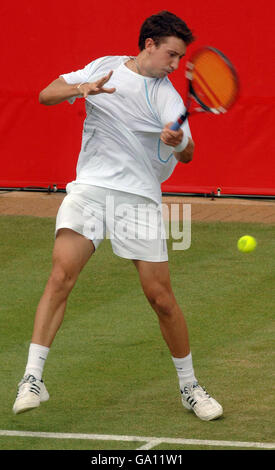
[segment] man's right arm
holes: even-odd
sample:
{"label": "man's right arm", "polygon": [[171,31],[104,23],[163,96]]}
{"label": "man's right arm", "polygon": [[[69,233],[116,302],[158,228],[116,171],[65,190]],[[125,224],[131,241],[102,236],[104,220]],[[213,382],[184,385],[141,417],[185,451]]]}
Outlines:
{"label": "man's right arm", "polygon": [[46,105],[55,105],[67,100],[70,98],[81,97],[85,98],[89,95],[95,95],[101,93],[113,93],[116,91],[115,88],[104,88],[105,83],[107,83],[113,73],[112,70],[109,74],[94,82],[83,83],[77,84],[68,84],[62,76],[52,82],[44,89],[40,92],[39,97],[39,103]]}
{"label": "man's right arm", "polygon": [[76,87],[80,84],[69,84],[63,79],[65,78],[60,77],[51,83],[44,89],[40,92],[39,97],[39,103],[46,105],[55,105],[67,100],[70,98],[76,97],[82,94],[80,90]]}

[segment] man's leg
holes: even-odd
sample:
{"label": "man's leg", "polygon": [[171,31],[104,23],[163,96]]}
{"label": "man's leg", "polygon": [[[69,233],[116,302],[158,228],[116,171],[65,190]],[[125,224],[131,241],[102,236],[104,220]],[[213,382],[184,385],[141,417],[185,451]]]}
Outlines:
{"label": "man's leg", "polygon": [[180,358],[187,356],[190,352],[188,333],[186,322],[182,312],[176,300],[171,286],[168,262],[155,262],[133,261],[138,271],[142,287],[145,294],[152,307],[157,313],[161,331],[164,339],[173,357]]}
{"label": "man's leg", "polygon": [[14,413],[21,413],[39,406],[40,402],[48,400],[49,396],[45,386],[42,380],[42,375],[44,366],[50,347],[63,320],[68,297],[81,271],[95,250],[92,242],[81,235],[69,229],[60,229],[56,238],[53,251],[53,261],[52,270],[36,312],[32,338],[24,377],[19,384],[17,397],[13,409]]}
{"label": "man's leg", "polygon": [[36,312],[32,339],[32,343],[39,344],[49,348],[63,320],[68,297],[72,289],[75,284],[79,274],[93,253],[94,247],[92,242],[76,232],[69,229],[60,229],[57,235],[53,251],[53,261],[52,270]]}
{"label": "man's leg", "polygon": [[182,402],[185,408],[193,410],[197,416],[203,420],[210,420],[215,419],[222,415],[223,411],[221,405],[208,394],[198,383],[194,374],[192,359],[189,342],[187,326],[182,312],[175,298],[171,285],[169,271],[168,262],[148,262],[139,260],[134,262],[139,274],[140,279],[143,290],[148,300],[158,316],[161,331],[164,339],[171,353],[173,361],[177,371],[182,398]]}

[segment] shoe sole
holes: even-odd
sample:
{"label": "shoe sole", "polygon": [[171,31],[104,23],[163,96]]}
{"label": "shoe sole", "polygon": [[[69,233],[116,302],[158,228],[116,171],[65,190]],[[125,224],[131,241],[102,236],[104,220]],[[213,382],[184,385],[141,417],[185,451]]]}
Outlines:
{"label": "shoe sole", "polygon": [[202,420],[207,421],[214,420],[218,418],[223,415],[223,410],[222,408],[218,411],[214,413],[211,415],[205,416],[207,417],[202,417],[196,412],[194,408],[193,408],[187,403],[182,400],[182,403],[184,407],[188,410],[192,410],[196,415],[196,416]]}
{"label": "shoe sole", "polygon": [[35,404],[26,404],[21,406],[17,404],[14,405],[13,410],[14,414],[20,414],[31,410],[39,407],[41,402],[42,403],[48,401],[50,397],[49,396],[48,391],[44,392],[41,398],[40,397],[40,402]]}
{"label": "shoe sole", "polygon": [[223,412],[223,410],[220,411],[214,414],[210,415],[206,417],[202,417],[198,415],[195,411],[196,410],[193,410],[197,417],[204,421],[209,421],[217,419],[221,416],[222,416]]}
{"label": "shoe sole", "polygon": [[31,405],[27,405],[20,407],[16,408],[18,407],[13,407],[13,410],[14,414],[20,414],[31,410],[36,408],[40,406],[40,402],[39,404]]}

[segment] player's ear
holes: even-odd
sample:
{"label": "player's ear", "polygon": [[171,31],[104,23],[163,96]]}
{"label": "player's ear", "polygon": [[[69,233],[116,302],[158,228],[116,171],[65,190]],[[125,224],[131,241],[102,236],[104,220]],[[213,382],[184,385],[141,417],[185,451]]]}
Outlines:
{"label": "player's ear", "polygon": [[151,51],[154,46],[156,46],[155,41],[151,38],[146,38],[145,43],[145,50],[146,48],[147,52],[151,52]]}

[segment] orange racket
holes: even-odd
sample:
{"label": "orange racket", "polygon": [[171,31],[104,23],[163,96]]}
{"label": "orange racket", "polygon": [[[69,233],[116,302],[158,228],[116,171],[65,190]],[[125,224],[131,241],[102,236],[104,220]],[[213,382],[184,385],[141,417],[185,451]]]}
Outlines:
{"label": "orange racket", "polygon": [[[230,109],[237,99],[239,87],[239,82],[237,74],[232,64],[226,56],[216,48],[205,46],[194,53],[187,63],[186,68],[186,75],[188,82],[188,94],[186,104],[186,112],[179,117],[170,128],[173,130],[178,130],[188,116],[193,113],[202,111],[209,112],[216,114],[226,113]],[[191,107],[194,102],[196,106],[191,112]]]}

